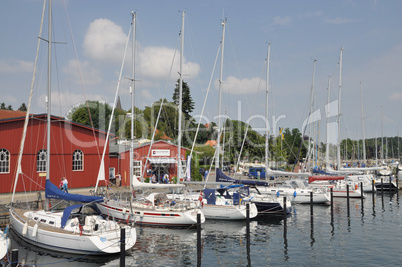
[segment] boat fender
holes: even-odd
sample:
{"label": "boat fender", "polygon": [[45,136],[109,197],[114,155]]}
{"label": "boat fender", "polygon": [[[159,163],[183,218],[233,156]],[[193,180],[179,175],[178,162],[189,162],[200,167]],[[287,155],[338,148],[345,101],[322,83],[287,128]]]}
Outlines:
{"label": "boat fender", "polygon": [[140,216],[141,218],[144,217],[144,211],[140,211]]}
{"label": "boat fender", "polygon": [[126,214],[126,210],[127,212],[126,208],[123,208],[122,211],[123,214]]}
{"label": "boat fender", "polygon": [[35,237],[36,237],[38,230],[38,224],[35,224],[33,229],[32,236]]}
{"label": "boat fender", "polygon": [[295,191],[294,190],[293,196],[296,197],[297,196],[297,192]]}
{"label": "boat fender", "polygon": [[280,196],[280,192],[278,190],[276,194],[277,196],[278,198]]}
{"label": "boat fender", "polygon": [[356,183],[355,185],[355,190],[359,189],[358,188],[358,185]]}
{"label": "boat fender", "polygon": [[26,222],[23,227],[22,235],[26,236],[25,235],[27,234],[28,228],[28,223]]}

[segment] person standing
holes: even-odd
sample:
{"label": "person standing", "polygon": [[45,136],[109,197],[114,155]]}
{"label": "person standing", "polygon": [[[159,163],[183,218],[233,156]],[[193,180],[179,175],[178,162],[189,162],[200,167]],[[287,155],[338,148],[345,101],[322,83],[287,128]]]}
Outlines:
{"label": "person standing", "polygon": [[67,192],[68,194],[68,181],[64,176],[63,178],[63,191]]}

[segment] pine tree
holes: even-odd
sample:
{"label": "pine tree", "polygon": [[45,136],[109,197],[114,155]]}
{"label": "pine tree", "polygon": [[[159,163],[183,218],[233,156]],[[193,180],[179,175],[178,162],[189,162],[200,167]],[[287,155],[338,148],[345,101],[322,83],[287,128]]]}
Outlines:
{"label": "pine tree", "polygon": [[[191,119],[191,115],[190,114],[194,109],[194,102],[190,94],[190,89],[187,83],[183,81],[182,86],[182,111],[184,115],[185,120],[189,120]],[[179,106],[179,84],[179,80],[177,80],[176,87],[172,98],[174,103]]]}

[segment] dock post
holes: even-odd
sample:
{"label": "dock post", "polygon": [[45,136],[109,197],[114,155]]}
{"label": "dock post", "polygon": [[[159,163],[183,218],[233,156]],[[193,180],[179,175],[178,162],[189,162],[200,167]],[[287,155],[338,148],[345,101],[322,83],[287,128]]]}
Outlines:
{"label": "dock post", "polygon": [[199,213],[197,213],[197,266],[201,266],[201,214]]}
{"label": "dock post", "polygon": [[361,208],[363,213],[364,209],[364,200],[363,202],[364,198],[363,183],[364,182],[360,182],[361,194]]}
{"label": "dock post", "polygon": [[331,221],[333,224],[333,217],[334,219],[333,212],[334,212],[333,205],[333,188],[330,188],[330,200],[331,204],[330,202],[331,208]]}
{"label": "dock post", "polygon": [[283,197],[283,201],[284,205],[283,203],[284,211],[284,237],[286,240],[287,232],[287,206],[286,201],[287,203],[287,197],[285,197],[287,196]]}
{"label": "dock post", "polygon": [[125,243],[126,235],[125,228],[121,228],[120,233],[121,237],[120,238],[120,266],[123,267],[125,266]]}
{"label": "dock post", "polygon": [[349,194],[349,184],[346,185],[347,189],[347,215],[349,218],[350,214],[350,209]]}
{"label": "dock post", "polygon": [[313,216],[313,192],[310,192],[310,216]]}
{"label": "dock post", "polygon": [[246,235],[247,245],[249,248],[250,242],[250,205],[248,202],[246,205]]}
{"label": "dock post", "polygon": [[18,249],[13,249],[11,253],[12,253],[11,256],[11,267],[15,267],[18,266]]}
{"label": "dock post", "polygon": [[373,209],[375,206],[375,180],[372,180],[372,197]]}

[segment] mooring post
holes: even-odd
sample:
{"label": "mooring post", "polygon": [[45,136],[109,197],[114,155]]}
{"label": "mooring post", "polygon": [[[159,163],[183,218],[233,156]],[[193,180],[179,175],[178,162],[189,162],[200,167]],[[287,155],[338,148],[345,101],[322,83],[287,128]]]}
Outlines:
{"label": "mooring post", "polygon": [[286,201],[287,203],[287,197],[285,197],[287,196],[283,197],[284,207],[284,237],[286,240],[287,232],[287,206]]}
{"label": "mooring post", "polygon": [[347,189],[347,215],[349,218],[350,214],[350,210],[349,195],[349,184],[346,185]]}
{"label": "mooring post", "polygon": [[360,183],[361,195],[361,207],[363,212],[364,208],[363,210],[364,201],[363,203],[364,198],[363,183],[363,182]]}
{"label": "mooring post", "polygon": [[381,192],[383,195],[383,178],[381,178]]}
{"label": "mooring post", "polygon": [[249,248],[250,242],[250,205],[248,202],[246,205],[246,235],[247,245]]}
{"label": "mooring post", "polygon": [[197,260],[198,266],[201,266],[201,214],[199,213],[197,213]]}
{"label": "mooring post", "polygon": [[372,197],[373,209],[375,206],[375,180],[372,180]]}
{"label": "mooring post", "polygon": [[310,192],[310,216],[313,216],[313,192]]}
{"label": "mooring post", "polygon": [[18,266],[18,249],[13,249],[11,255],[11,267],[15,267]]}
{"label": "mooring post", "polygon": [[334,212],[333,205],[333,189],[331,186],[330,191],[330,200],[331,204],[330,202],[331,208],[331,221],[333,224],[333,216],[334,218],[333,213]]}
{"label": "mooring post", "polygon": [[120,244],[120,266],[123,267],[125,266],[125,248],[126,230],[125,228],[121,228],[120,235],[121,235]]}

